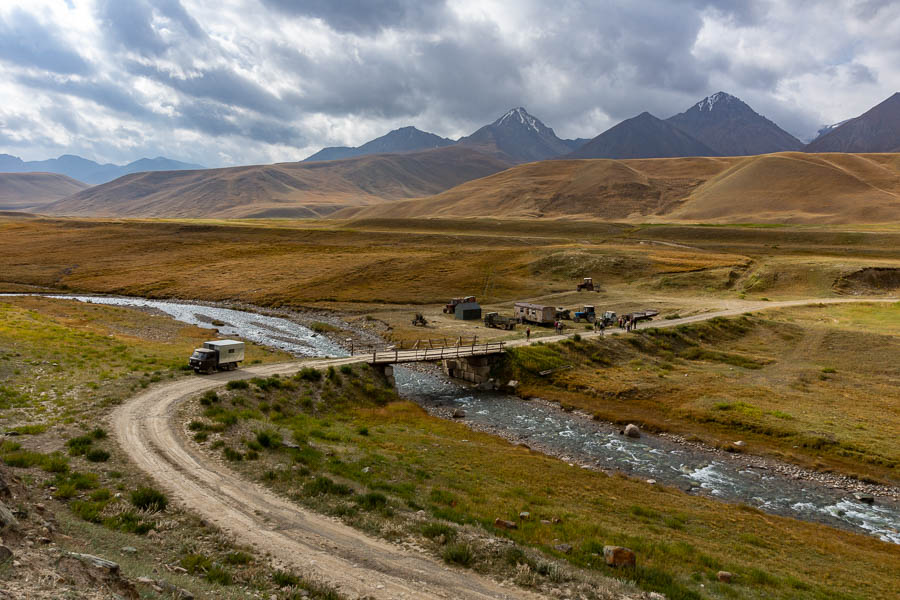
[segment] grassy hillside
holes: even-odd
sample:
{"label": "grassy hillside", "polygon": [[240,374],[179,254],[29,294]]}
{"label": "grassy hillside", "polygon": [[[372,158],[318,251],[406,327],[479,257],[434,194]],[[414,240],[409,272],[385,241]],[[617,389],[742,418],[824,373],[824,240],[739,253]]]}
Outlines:
{"label": "grassy hillside", "polygon": [[900,221],[900,154],[808,154],[792,152],[746,157],[552,161],[522,165],[482,179],[469,182],[430,198],[345,210],[336,216],[354,218],[418,217],[570,218],[604,220],[653,221],[811,223],[883,223]]}
{"label": "grassy hillside", "polygon": [[[603,597],[604,584],[578,584],[591,574],[616,577],[675,600],[734,598],[787,600],[893,598],[900,556],[893,545],[861,535],[762,513],[751,507],[723,503],[624,476],[610,476],[573,466],[487,434],[474,432],[462,424],[433,417],[415,404],[398,400],[393,391],[373,383],[371,369],[357,365],[322,374],[304,371],[292,378],[256,379],[244,390],[239,387],[197,399],[183,416],[197,443],[244,474],[298,502],[390,540],[407,540],[455,565],[500,575],[520,585],[540,589],[555,597],[570,597],[559,590],[577,586],[583,598]],[[604,565],[602,546],[619,543],[637,551],[637,569],[615,570]],[[738,574],[731,585],[715,581],[719,569]],[[513,531],[494,525],[497,518],[518,522]]]}
{"label": "grassy hillside", "polygon": [[0,209],[15,210],[30,209],[34,210],[88,188],[86,184],[64,175],[51,173],[0,173]]}
{"label": "grassy hillside", "polygon": [[74,195],[43,209],[49,214],[112,217],[294,217],[318,217],[348,206],[359,206],[389,200],[432,195],[469,180],[491,174],[506,168],[508,164],[498,159],[467,149],[449,147],[415,153],[367,156],[336,161],[304,163],[293,163],[187,171],[148,172],[129,175]]}

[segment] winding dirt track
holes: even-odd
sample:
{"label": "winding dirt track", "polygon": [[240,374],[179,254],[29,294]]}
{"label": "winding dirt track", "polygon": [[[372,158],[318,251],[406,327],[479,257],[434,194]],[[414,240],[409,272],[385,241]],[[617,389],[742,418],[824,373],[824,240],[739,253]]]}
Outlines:
{"label": "winding dirt track", "polygon": [[[335,520],[310,512],[239,476],[186,443],[175,417],[178,404],[198,393],[225,385],[230,380],[277,374],[292,374],[307,364],[318,367],[365,362],[365,355],[339,359],[314,359],[245,368],[238,371],[180,380],[150,389],[117,408],[111,415],[112,427],[122,447],[136,463],[188,509],[233,535],[238,540],[270,553],[282,563],[308,576],[324,580],[338,587],[346,596],[382,599],[535,599],[543,596],[517,588],[504,586],[472,572],[451,568],[422,553],[417,553],[366,535]],[[667,327],[765,309],[823,303],[828,304],[851,302],[893,302],[897,299],[823,299],[776,302],[745,302],[738,307],[657,323],[653,326]],[[567,336],[541,337],[544,342],[563,339]],[[509,346],[526,345],[526,340],[515,340]],[[585,338],[601,334],[585,333]]]}

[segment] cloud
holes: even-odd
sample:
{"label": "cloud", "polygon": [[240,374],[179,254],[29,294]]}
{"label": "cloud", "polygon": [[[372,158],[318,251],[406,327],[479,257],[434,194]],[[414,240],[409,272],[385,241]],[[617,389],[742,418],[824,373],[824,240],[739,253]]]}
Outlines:
{"label": "cloud", "polygon": [[47,27],[37,20],[35,16],[17,8],[6,17],[0,16],[0,59],[10,64],[37,68],[55,73],[84,75],[91,71],[91,67],[79,53],[66,45],[52,28]]}
{"label": "cloud", "polygon": [[647,0],[638,4],[624,0],[518,0],[453,0],[426,2],[411,0],[221,0],[214,4],[201,0],[88,0],[66,3],[55,0],[5,0],[0,11],[0,153],[14,149],[29,159],[46,158],[46,152],[84,151],[93,159],[127,163],[149,152],[213,166],[299,159],[326,145],[358,145],[391,129],[410,124],[449,138],[467,135],[514,106],[523,105],[564,137],[591,137],[645,109],[662,118],[681,112],[705,95],[721,90],[734,94],[795,135],[806,136],[822,125],[859,114],[900,88],[900,4],[884,0],[860,0],[787,3],[768,0]]}

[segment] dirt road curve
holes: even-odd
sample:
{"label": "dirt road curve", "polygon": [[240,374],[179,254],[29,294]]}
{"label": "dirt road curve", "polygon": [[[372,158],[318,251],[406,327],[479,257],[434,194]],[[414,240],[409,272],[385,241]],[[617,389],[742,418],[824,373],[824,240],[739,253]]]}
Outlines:
{"label": "dirt road curve", "polygon": [[[253,545],[301,573],[323,579],[336,586],[347,596],[383,599],[469,599],[540,598],[537,594],[516,588],[506,587],[471,572],[448,567],[432,558],[365,535],[337,521],[305,510],[238,476],[224,466],[198,452],[186,443],[174,418],[177,406],[186,399],[200,392],[222,386],[229,380],[296,372],[303,365],[314,364],[321,367],[366,361],[365,356],[339,359],[314,359],[246,368],[237,371],[181,380],[154,388],[137,396],[116,409],[111,416],[113,429],[122,447],[138,465],[187,508],[232,534],[240,542]],[[747,302],[733,308],[654,324],[658,326],[671,326],[764,309],[807,304],[870,301],[859,298],[778,302]],[[526,340],[517,340],[509,345],[523,345]],[[566,336],[540,338],[545,342]]]}

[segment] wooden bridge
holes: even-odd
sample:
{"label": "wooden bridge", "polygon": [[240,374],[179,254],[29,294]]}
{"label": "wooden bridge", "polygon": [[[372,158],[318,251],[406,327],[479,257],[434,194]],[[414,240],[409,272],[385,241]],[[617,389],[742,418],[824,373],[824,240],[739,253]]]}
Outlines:
{"label": "wooden bridge", "polygon": [[504,352],[504,342],[478,342],[477,338],[459,338],[447,340],[418,340],[407,348],[403,348],[403,344],[391,347],[360,352],[361,356],[367,356],[366,363],[373,365],[383,365],[414,362],[426,362],[500,354]]}

